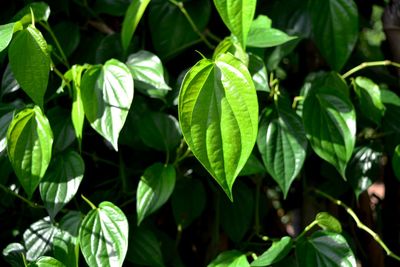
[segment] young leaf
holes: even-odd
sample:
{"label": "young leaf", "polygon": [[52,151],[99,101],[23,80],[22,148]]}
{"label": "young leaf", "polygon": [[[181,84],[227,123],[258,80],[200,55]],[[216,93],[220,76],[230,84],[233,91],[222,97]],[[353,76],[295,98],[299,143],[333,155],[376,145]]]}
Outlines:
{"label": "young leaf", "polygon": [[7,136],[8,155],[14,170],[21,184],[28,196],[30,198],[44,175],[50,162],[52,149],[53,137],[49,122],[38,106],[35,106],[31,108],[26,108],[19,112],[13,119],[8,129]]}
{"label": "young leaf", "polygon": [[250,53],[249,54],[249,61],[248,68],[253,80],[256,90],[259,91],[270,92],[269,84],[268,79],[268,75],[266,67],[263,60],[258,56],[254,54]]}
{"label": "young leaf", "polygon": [[397,145],[394,151],[394,153],[392,159],[392,167],[394,171],[395,176],[399,181],[400,179],[400,145]]}
{"label": "young leaf", "polygon": [[238,267],[236,266],[244,267],[248,267],[250,266],[247,260],[246,255],[236,250],[232,250],[228,251],[225,251],[218,255],[216,259],[214,259],[211,263],[206,266],[208,267]]}
{"label": "young leaf", "polygon": [[51,218],[54,218],[57,213],[74,197],[82,180],[84,173],[84,164],[83,160],[79,154],[73,151],[69,151],[64,153],[53,159],[53,160],[44,177],[40,183],[40,194],[46,208]]}
{"label": "young leaf", "polygon": [[273,242],[272,246],[249,265],[253,267],[258,266],[268,266],[280,261],[287,256],[292,249],[293,247],[293,242],[292,238],[288,236],[283,236],[279,241]]}
{"label": "young leaf", "polygon": [[132,76],[127,66],[115,59],[111,59],[105,63],[103,67],[95,66],[86,71],[82,78],[81,86],[82,100],[85,114],[93,129],[94,129],[107,140],[111,143],[115,150],[118,150],[118,138],[125,121],[133,99],[134,88]]}
{"label": "young leaf", "polygon": [[83,220],[79,230],[79,242],[83,256],[89,266],[102,266],[107,267],[122,266],[124,260],[127,252],[128,242],[128,221],[124,214],[118,207],[107,201],[100,203],[99,207],[90,211]]}
{"label": "young leaf", "polygon": [[355,145],[356,123],[355,111],[348,94],[348,89],[344,81],[335,73],[331,73],[318,76],[311,84],[311,87],[303,103],[303,120],[305,131],[313,149],[320,157],[333,165],[338,171],[344,179],[346,179],[345,172],[346,166],[352,154]]}
{"label": "young leaf", "polygon": [[47,87],[50,68],[50,57],[47,51],[47,44],[40,31],[30,25],[26,28],[18,33],[11,43],[8,52],[10,65],[15,78],[21,87],[34,102],[41,107],[43,106],[43,100]]}
{"label": "young leaf", "polygon": [[32,263],[29,264],[28,267],[65,267],[65,265],[61,262],[54,258],[47,256],[41,256],[36,262]]}
{"label": "young leaf", "polygon": [[234,35],[238,38],[243,47],[246,47],[247,41],[247,37],[250,29],[251,23],[254,17],[256,6],[256,0],[213,0],[216,8],[224,23],[228,28],[231,32]]}
{"label": "young leaf", "polygon": [[176,175],[174,167],[171,165],[164,166],[164,165],[160,163],[156,163],[147,168],[141,178],[137,188],[137,201],[136,205],[137,215],[137,222],[139,226],[143,219],[160,208],[169,198],[173,191],[175,185]]}
{"label": "young leaf", "polygon": [[234,36],[230,36],[221,41],[215,49],[213,55],[213,60],[215,60],[220,54],[229,53],[233,55],[237,58],[244,64],[247,66],[249,63],[249,57],[244,49],[241,45],[237,38]]}
{"label": "young leaf", "polygon": [[121,38],[122,46],[125,52],[126,52],[130,43],[137,26],[146,8],[150,1],[151,0],[135,0],[137,1],[132,1],[127,10],[125,14],[122,26],[121,33]]}
{"label": "young leaf", "polygon": [[180,91],[178,111],[181,128],[186,141],[195,156],[220,185],[232,201],[232,187],[236,178],[245,164],[253,149],[257,136],[258,105],[256,92],[250,75],[245,65],[231,54],[222,54],[214,62],[203,58],[186,74]]}
{"label": "young leaf", "polygon": [[26,251],[25,250],[24,246],[19,243],[11,243],[5,247],[2,252],[2,254],[4,258],[11,266],[16,267],[22,266],[25,267],[25,265],[24,260]]}
{"label": "young leaf", "polygon": [[20,22],[12,22],[14,23],[9,23],[4,25],[0,25],[0,52],[4,50],[9,44],[15,31],[23,29],[22,28],[22,26]]}
{"label": "young leaf", "polygon": [[338,233],[340,234],[342,231],[342,227],[340,222],[333,216],[326,212],[321,212],[317,214],[315,219],[317,222],[318,226],[319,226],[325,230],[327,230]]}
{"label": "young leaf", "polygon": [[32,20],[31,15],[31,9],[34,15],[35,21],[36,22],[43,21],[47,21],[50,15],[50,8],[48,4],[44,2],[34,2],[27,5],[22,9],[13,17],[11,21],[16,21],[21,20],[21,23],[26,24],[31,23]]}

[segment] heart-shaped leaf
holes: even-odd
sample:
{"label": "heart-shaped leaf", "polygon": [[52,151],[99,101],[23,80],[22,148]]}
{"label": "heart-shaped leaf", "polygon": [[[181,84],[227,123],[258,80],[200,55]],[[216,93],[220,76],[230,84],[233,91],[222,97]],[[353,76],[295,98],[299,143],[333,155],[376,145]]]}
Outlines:
{"label": "heart-shaped leaf", "polygon": [[334,217],[328,213],[326,212],[321,212],[317,214],[315,220],[319,226],[325,230],[328,230],[333,232],[340,233],[342,232],[342,227],[339,221]]}
{"label": "heart-shaped leaf", "polygon": [[29,264],[28,267],[65,267],[65,265],[63,263],[56,259],[48,256],[41,256],[36,262],[32,263]]}
{"label": "heart-shaped leaf", "polygon": [[77,237],[72,236],[69,232],[60,230],[54,235],[53,240],[53,249],[52,247],[54,257],[58,260],[62,262],[69,267],[78,267],[79,257],[79,246],[77,241]]}
{"label": "heart-shaped leaf", "polygon": [[4,25],[0,25],[0,52],[4,50],[9,44],[15,31],[22,29],[22,26],[20,22],[12,22],[14,23],[9,23]]}
{"label": "heart-shaped leaf", "polygon": [[279,241],[273,242],[272,246],[261,255],[255,260],[252,262],[250,266],[268,266],[272,264],[280,261],[287,256],[292,249],[293,247],[293,241],[291,237],[285,236],[286,237],[282,237]]}

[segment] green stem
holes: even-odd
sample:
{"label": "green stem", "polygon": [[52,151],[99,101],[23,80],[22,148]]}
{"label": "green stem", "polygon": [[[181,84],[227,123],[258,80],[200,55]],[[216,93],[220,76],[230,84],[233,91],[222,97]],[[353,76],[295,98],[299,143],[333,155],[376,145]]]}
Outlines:
{"label": "green stem", "polygon": [[365,62],[364,62],[357,66],[351,69],[341,76],[344,80],[353,74],[365,68],[379,66],[393,66],[397,68],[400,68],[400,63],[393,62],[389,60],[382,60],[384,61]]}
{"label": "green stem", "polygon": [[210,43],[207,39],[204,34],[200,32],[200,31],[190,16],[185,8],[183,3],[175,0],[167,0],[171,3],[178,7],[187,20],[191,26],[193,30],[202,40],[210,49],[215,49],[215,46]]}
{"label": "green stem", "polygon": [[57,38],[51,28],[48,22],[39,22],[40,25],[49,33],[53,40],[56,46],[60,53],[63,60],[63,62],[69,70],[70,66],[68,60]]}
{"label": "green stem", "polygon": [[183,229],[181,224],[178,224],[177,229],[176,240],[175,238],[176,242],[175,240],[175,246],[178,247],[181,240],[182,236]]}
{"label": "green stem", "polygon": [[24,197],[16,193],[12,190],[5,186],[1,184],[0,183],[0,188],[4,190],[5,192],[10,194],[17,198],[18,198],[29,205],[29,206],[34,208],[45,209],[45,207],[36,203],[35,203]]}
{"label": "green stem", "polygon": [[294,110],[297,106],[297,105],[299,102],[304,100],[306,98],[303,96],[295,96],[293,102],[292,107]]}
{"label": "green stem", "polygon": [[307,226],[306,226],[302,232],[303,233],[301,233],[297,236],[297,240],[298,240],[302,237],[316,225],[318,224],[318,221],[315,220],[312,222]]}
{"label": "green stem", "polygon": [[336,199],[329,195],[315,188],[315,192],[319,195],[329,200],[333,203],[344,208],[347,213],[352,217],[355,222],[357,227],[362,230],[366,232],[379,244],[389,257],[396,259],[398,261],[400,261],[400,257],[390,250],[380,237],[380,236],[367,226],[363,223],[360,220],[352,209],[340,200]]}
{"label": "green stem", "polygon": [[215,41],[219,43],[220,41],[221,43],[222,39],[215,35],[208,29],[205,30],[205,35],[209,37]]}
{"label": "green stem", "polygon": [[97,209],[97,207],[88,199],[82,194],[81,195],[82,199],[87,203],[88,203],[91,208],[93,209]]}

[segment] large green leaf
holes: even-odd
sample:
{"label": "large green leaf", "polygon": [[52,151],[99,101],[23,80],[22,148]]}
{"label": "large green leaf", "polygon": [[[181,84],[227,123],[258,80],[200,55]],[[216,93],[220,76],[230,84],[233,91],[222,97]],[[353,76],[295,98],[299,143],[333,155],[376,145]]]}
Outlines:
{"label": "large green leaf", "polygon": [[50,162],[52,149],[53,137],[49,122],[38,106],[33,107],[28,107],[19,112],[13,119],[8,129],[7,136],[8,155],[14,170],[22,186],[30,198],[44,175]]}
{"label": "large green leaf", "polygon": [[129,56],[126,63],[131,72],[132,75],[135,82],[135,88],[139,90],[142,93],[151,97],[157,98],[161,98],[165,96],[171,89],[166,83],[164,77],[164,71],[162,63],[160,59],[154,54],[144,50],[142,50]]}
{"label": "large green leaf", "polygon": [[231,32],[234,35],[238,38],[243,47],[246,47],[247,42],[247,38],[251,25],[255,13],[256,5],[257,0],[213,0],[216,8],[224,23],[228,28]]}
{"label": "large green leaf", "polygon": [[356,123],[356,117],[354,108],[349,98],[348,89],[344,81],[335,73],[320,75],[314,79],[304,101],[303,108],[303,119],[305,131],[313,149],[320,157],[335,166],[339,173],[345,178],[345,170],[347,163],[351,157],[355,145]]}
{"label": "large green leaf", "polygon": [[206,266],[208,267],[249,267],[250,265],[247,260],[246,255],[239,251],[235,250],[231,250],[229,251],[225,251],[218,255],[216,259],[214,259],[211,263]]}
{"label": "large green leaf", "polygon": [[53,240],[53,249],[52,247],[54,257],[58,260],[63,263],[68,267],[78,267],[79,257],[79,246],[77,241],[77,237],[72,236],[69,232],[60,230],[54,235]]}
{"label": "large green leaf", "polygon": [[79,230],[79,242],[83,256],[90,267],[101,266],[107,267],[122,266],[124,260],[127,252],[128,242],[128,222],[123,212],[116,206],[110,202],[104,202],[100,203],[99,207],[91,210],[83,220]]}
{"label": "large green leaf", "polygon": [[8,50],[10,65],[13,73],[20,86],[35,103],[42,107],[43,105],[43,100],[47,87],[50,68],[50,58],[47,49],[47,44],[39,30],[29,25],[27,28],[19,32],[12,41]]}
{"label": "large green leaf", "polygon": [[79,154],[73,151],[68,151],[61,154],[54,158],[44,177],[40,183],[40,194],[46,208],[51,218],[54,218],[57,213],[74,197],[82,180],[84,173],[84,164],[83,160]]}
{"label": "large green leaf", "polygon": [[176,175],[174,167],[171,165],[164,165],[160,163],[155,163],[146,169],[144,173],[141,177],[140,181],[137,188],[137,194],[136,196],[137,200],[136,204],[137,216],[137,222],[139,226],[143,219],[161,207],[168,200],[172,193],[175,185]]}
{"label": "large green leaf", "polygon": [[220,185],[232,201],[232,189],[233,183],[250,156],[256,140],[258,115],[258,106],[257,97],[253,82],[246,66],[230,54],[222,54],[214,61],[202,59],[186,74],[180,92],[178,109],[180,125],[185,139],[193,153],[202,164]]}
{"label": "large green leaf", "polygon": [[353,0],[327,0],[323,1],[317,0],[310,0],[308,3],[308,9],[311,17],[313,37],[321,53],[325,58],[333,69],[338,71],[343,67],[350,55],[354,47],[358,37],[358,14],[357,7]]}
{"label": "large green leaf", "polygon": [[252,23],[249,31],[248,38],[247,46],[263,48],[277,46],[285,43],[298,37],[296,37],[287,35],[287,34],[279,30],[272,28],[272,22],[267,16],[263,15],[259,15]]}
{"label": "large green leaf", "polygon": [[213,55],[213,59],[215,60],[220,54],[229,53],[230,53],[240,60],[247,66],[249,63],[249,57],[246,52],[244,48],[241,45],[241,44],[236,37],[232,35],[233,36],[227,37],[221,41],[215,49]]}
{"label": "large green leaf", "polygon": [[150,1],[151,0],[135,0],[137,1],[132,1],[127,10],[125,14],[122,26],[121,32],[121,36],[122,46],[124,50],[126,52],[130,43],[137,26],[146,8]]}
{"label": "large green leaf", "polygon": [[255,260],[252,262],[250,266],[268,266],[272,264],[280,261],[287,256],[292,249],[293,247],[293,241],[291,237],[286,236],[284,237],[283,237],[278,241],[273,242],[272,246],[261,255]]}
{"label": "large green leaf", "polygon": [[4,50],[9,44],[15,31],[22,29],[22,26],[20,22],[12,22],[14,23],[9,23],[4,25],[0,25],[0,52]]}
{"label": "large green leaf", "polygon": [[134,88],[132,76],[127,66],[115,59],[111,59],[105,63],[103,67],[95,66],[86,71],[82,78],[81,87],[81,94],[85,114],[92,127],[101,135],[112,144],[115,150],[118,150],[118,138],[125,121],[133,99]]}
{"label": "large green leaf", "polygon": [[296,252],[299,266],[340,267],[357,267],[354,255],[345,238],[340,234],[327,231],[318,231],[313,233],[310,238],[306,238],[299,240],[296,245]]}
{"label": "large green leaf", "polygon": [[290,106],[288,102],[280,98],[276,101],[274,109],[267,109],[262,116],[260,123],[257,144],[267,171],[278,184],[282,190],[285,198],[286,197],[292,183],[299,173],[303,165],[306,156],[307,140],[301,119]]}

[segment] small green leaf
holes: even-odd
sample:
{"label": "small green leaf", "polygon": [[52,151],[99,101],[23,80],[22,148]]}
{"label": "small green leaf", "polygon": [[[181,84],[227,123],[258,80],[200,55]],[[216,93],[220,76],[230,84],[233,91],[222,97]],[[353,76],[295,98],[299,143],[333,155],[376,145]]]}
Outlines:
{"label": "small green leaf", "polygon": [[213,60],[214,60],[220,55],[225,53],[229,53],[238,58],[241,62],[247,66],[249,63],[249,57],[244,49],[241,45],[237,38],[234,36],[230,36],[221,41],[215,49],[213,55]]}
{"label": "small green leaf", "polygon": [[325,230],[327,230],[338,233],[340,234],[342,231],[342,227],[340,222],[334,217],[328,213],[326,212],[321,212],[317,214],[315,219],[318,225],[319,226]]}
{"label": "small green leaf", "polygon": [[46,208],[51,218],[54,218],[59,211],[75,196],[83,177],[84,173],[84,164],[83,160],[79,154],[73,151],[68,151],[61,154],[54,158],[44,177],[40,183],[40,194]]}
{"label": "small green leaf", "polygon": [[22,9],[13,17],[11,21],[16,21],[20,20],[22,24],[27,24],[31,23],[32,20],[31,15],[31,9],[33,13],[34,14],[35,22],[43,21],[47,21],[50,15],[50,8],[47,3],[43,2],[34,2],[27,5]]}
{"label": "small green leaf", "polygon": [[65,267],[65,265],[61,262],[54,258],[47,256],[42,256],[35,262],[28,265],[28,267]]}
{"label": "small green leaf", "polygon": [[253,80],[256,90],[259,91],[270,92],[269,84],[268,79],[268,75],[266,67],[263,60],[255,54],[249,53],[249,61],[248,68]]}
{"label": "small green leaf", "polygon": [[392,165],[394,172],[395,176],[399,181],[400,179],[400,145],[397,145],[394,151],[394,153],[392,159]]}
{"label": "small green leaf", "polygon": [[[12,41],[8,51],[10,64],[13,73],[20,86],[35,103],[42,107],[43,105],[43,100],[47,87],[50,68],[50,57],[47,51],[47,44],[40,31],[30,25],[27,28],[17,33],[16,37]],[[22,54],[21,51],[25,51]]]}
{"label": "small green leaf", "polygon": [[12,22],[14,23],[9,23],[4,25],[0,25],[0,52],[4,50],[8,46],[12,39],[12,37],[15,31],[23,29],[22,28],[22,26],[20,22]]}
{"label": "small green leaf", "polygon": [[132,1],[127,10],[125,14],[122,26],[121,33],[121,38],[122,46],[125,52],[126,52],[130,43],[137,26],[146,8],[150,1],[151,0],[135,0],[137,1]]}
{"label": "small green leaf", "polygon": [[19,112],[13,119],[8,129],[7,136],[8,155],[14,170],[21,184],[28,196],[30,198],[44,175],[50,162],[52,150],[53,136],[48,120],[37,105],[31,108],[26,108]]}
{"label": "small green leaf", "polygon": [[111,59],[105,63],[104,67],[94,66],[86,71],[82,78],[81,89],[81,96],[85,114],[93,129],[94,129],[107,140],[111,143],[115,150],[118,150],[118,138],[125,121],[133,99],[134,88],[132,76],[127,66],[115,59]]}
{"label": "small green leaf", "polygon": [[252,23],[249,31],[248,38],[247,46],[252,47],[266,48],[280,45],[297,38],[294,36],[290,36],[283,32],[279,30],[272,28],[271,24],[272,24],[271,20],[267,16],[263,15],[259,15]]}
{"label": "small green leaf", "polygon": [[124,260],[127,252],[128,242],[128,222],[123,212],[115,205],[109,202],[101,202],[99,207],[90,211],[83,220],[79,232],[79,242],[83,256],[89,266],[108,266],[112,267],[117,266],[122,266]]}
{"label": "small green leaf", "polygon": [[238,38],[243,47],[246,47],[247,42],[247,38],[255,12],[256,6],[256,0],[213,0],[216,8],[224,23],[228,28],[231,32],[234,35]]}
{"label": "small green leaf", "polygon": [[222,54],[214,62],[203,58],[186,74],[180,92],[178,109],[179,119],[183,135],[190,149],[196,157],[220,185],[231,200],[233,199],[231,190],[234,182],[250,155],[256,141],[258,114],[258,104],[256,92],[250,75],[245,65],[231,54]]}
{"label": "small green leaf", "polygon": [[272,264],[280,261],[287,256],[292,249],[293,247],[293,241],[291,237],[285,236],[278,241],[273,242],[272,246],[261,255],[255,260],[252,262],[250,266],[268,266]]}
{"label": "small green leaf", "polygon": [[137,219],[138,226],[143,220],[143,219],[160,208],[169,198],[173,191],[175,185],[176,175],[174,167],[171,165],[164,165],[160,163],[156,163],[147,168],[141,178],[137,188],[137,199],[136,206],[138,221]]}
{"label": "small green leaf", "polygon": [[231,250],[229,251],[225,251],[218,255],[216,259],[214,259],[211,263],[206,266],[208,267],[249,267],[250,265],[247,260],[246,255],[239,251],[235,250]]}
{"label": "small green leaf", "polygon": [[26,252],[24,246],[19,243],[10,243],[3,249],[2,254],[4,258],[11,266],[16,267],[25,267],[24,260],[25,254]]}

